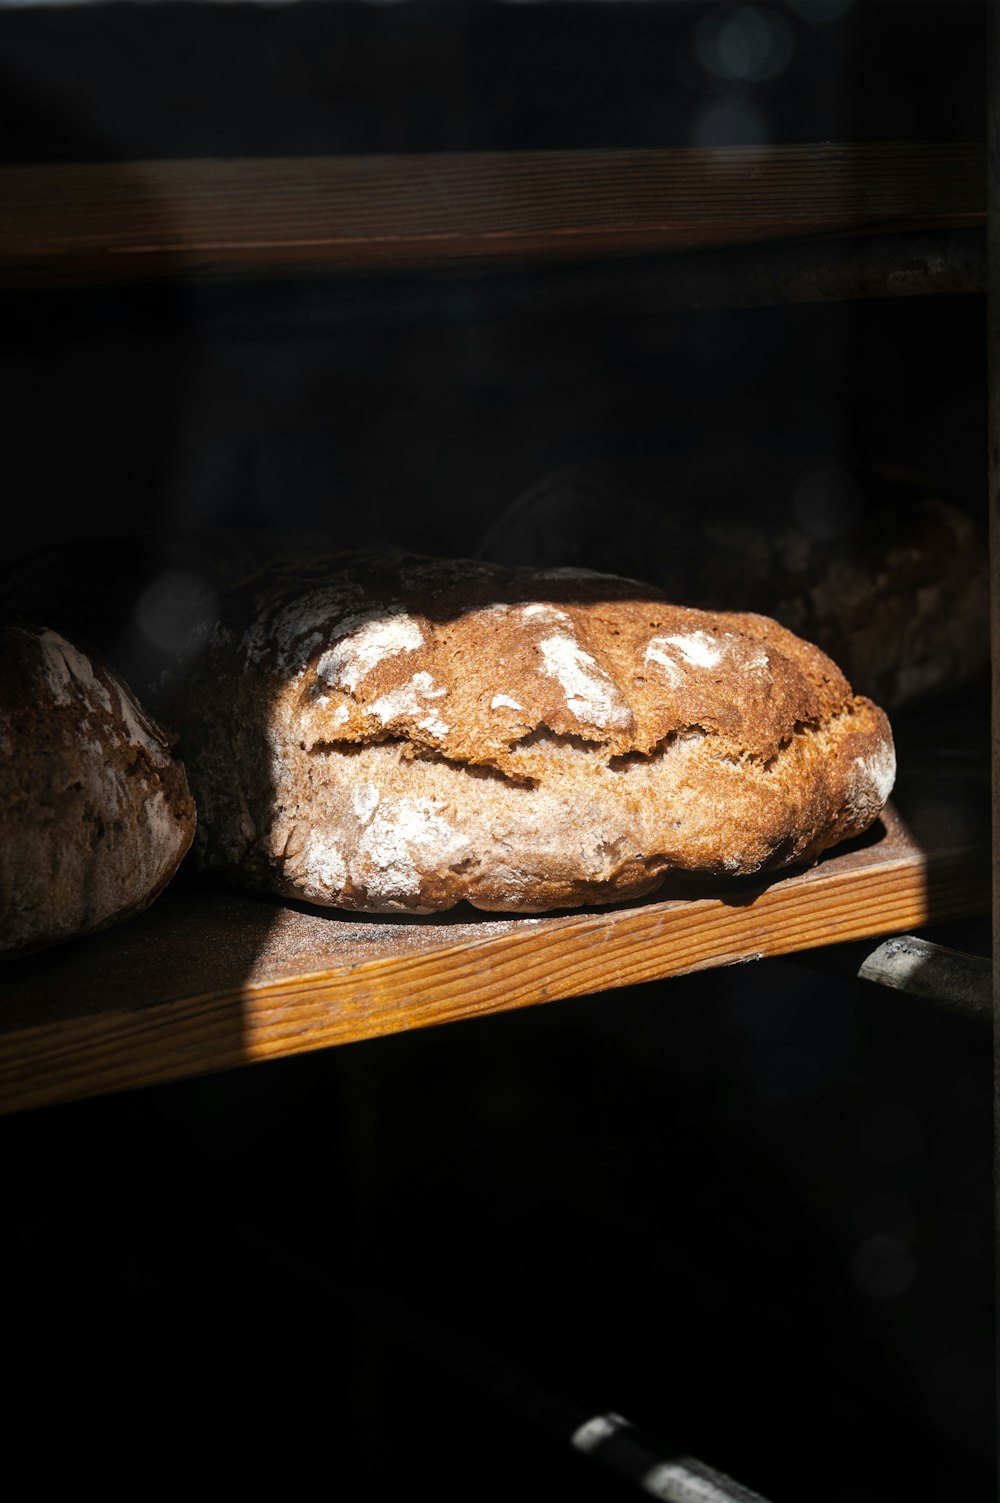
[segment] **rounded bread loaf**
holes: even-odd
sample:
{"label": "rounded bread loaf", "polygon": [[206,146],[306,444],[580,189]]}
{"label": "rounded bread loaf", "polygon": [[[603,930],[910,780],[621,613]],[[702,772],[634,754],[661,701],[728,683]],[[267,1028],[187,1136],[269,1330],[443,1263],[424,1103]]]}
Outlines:
{"label": "rounded bread loaf", "polygon": [[880,708],[854,695],[842,674],[820,651],[761,615],[711,613],[667,604],[651,586],[586,571],[533,569],[417,557],[338,556],[272,564],[229,593],[222,619],[202,626],[167,683],[164,711],[176,728],[200,814],[196,848],[202,864],[295,899],[369,912],[442,910],[464,899],[485,910],[527,911],[616,901],[650,892],[671,871],[737,876],[813,859],[830,845],[863,832],[877,818],[893,784],[895,761],[889,724]]}
{"label": "rounded bread loaf", "polygon": [[0,952],[15,954],[103,928],[147,907],[173,875],[193,840],[196,813],[182,767],[174,760],[166,735],[143,710],[119,676],[52,631],[12,619],[0,625],[0,811],[4,837],[0,844]]}
{"label": "rounded bread loaf", "polygon": [[[645,569],[666,594],[700,607],[766,613],[834,658],[858,690],[894,712],[972,683],[989,672],[989,556],[984,525],[972,509],[939,497],[927,481],[882,470],[861,471],[857,478],[821,468],[803,470],[801,459],[729,453],[694,456],[692,464],[618,463],[569,468],[541,479],[492,520],[478,550],[494,561],[529,560],[536,566],[603,559],[618,573]],[[609,536],[608,517],[617,524]]]}

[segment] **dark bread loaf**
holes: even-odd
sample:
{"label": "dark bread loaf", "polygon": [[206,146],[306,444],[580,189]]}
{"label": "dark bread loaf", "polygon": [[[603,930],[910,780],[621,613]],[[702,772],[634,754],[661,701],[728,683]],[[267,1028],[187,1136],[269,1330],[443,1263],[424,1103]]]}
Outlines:
{"label": "dark bread loaf", "polygon": [[33,949],[102,928],[146,908],[173,875],[192,842],[196,815],[182,768],[174,761],[165,735],[147,715],[118,676],[52,631],[12,620],[0,626],[0,806],[5,836],[0,843],[0,953]]}
{"label": "dark bread loaf", "polygon": [[893,782],[895,753],[883,711],[856,696],[831,660],[769,619],[673,607],[647,585],[581,571],[519,569],[473,562],[355,556],[275,564],[230,593],[222,620],[205,626],[169,682],[162,710],[176,730],[200,812],[196,848],[203,864],[293,898],[365,911],[434,912],[466,899],[482,909],[521,911],[614,901],[650,892],[672,870],[735,876],[814,859],[828,846],[864,831],[878,816]]}
{"label": "dark bread loaf", "polygon": [[718,458],[714,466],[702,455],[693,474],[678,466],[611,465],[562,471],[533,486],[493,522],[480,547],[483,558],[539,566],[568,561],[628,574],[640,569],[672,598],[709,611],[717,607],[766,614],[822,648],[843,670],[854,685],[893,713],[973,682],[989,673],[989,569],[985,526],[973,514],[916,481],[875,473],[862,475],[866,504],[852,478],[835,472],[816,472],[796,514],[791,498],[800,474],[753,454]]}

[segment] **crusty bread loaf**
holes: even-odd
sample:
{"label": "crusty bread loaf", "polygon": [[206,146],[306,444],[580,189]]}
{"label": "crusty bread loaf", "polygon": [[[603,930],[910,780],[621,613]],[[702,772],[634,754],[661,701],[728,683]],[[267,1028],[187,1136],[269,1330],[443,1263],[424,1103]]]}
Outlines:
{"label": "crusty bread loaf", "polygon": [[725,608],[767,614],[823,649],[857,687],[893,713],[974,682],[989,673],[989,572],[985,525],[968,510],[938,497],[928,484],[869,472],[855,491],[852,477],[821,471],[812,476],[819,502],[828,499],[831,510],[797,518],[791,500],[797,476],[767,456],[741,455],[738,469],[729,455],[713,465],[701,454],[694,474],[677,465],[610,465],[562,470],[533,486],[492,522],[479,550],[485,558],[544,566],[566,560],[567,538],[572,543],[572,562],[628,573],[641,568],[669,597],[703,609]]}
{"label": "crusty bread loaf", "polygon": [[365,911],[429,912],[466,900],[483,909],[521,911],[614,901],[650,892],[672,870],[735,876],[814,859],[824,848],[867,829],[884,805],[894,777],[893,745],[885,715],[851,689],[831,660],[767,618],[674,608],[645,585],[582,571],[516,569],[462,560],[340,558],[274,565],[231,593],[224,619],[203,629],[169,684],[163,710],[177,730],[199,811],[198,851],[203,864],[296,899]]}
{"label": "crusty bread loaf", "polygon": [[141,708],[120,678],[54,632],[12,620],[0,626],[0,927],[0,953],[32,949],[102,928],[146,907],[170,879],[192,842],[196,815],[182,768],[174,761],[165,735]]}

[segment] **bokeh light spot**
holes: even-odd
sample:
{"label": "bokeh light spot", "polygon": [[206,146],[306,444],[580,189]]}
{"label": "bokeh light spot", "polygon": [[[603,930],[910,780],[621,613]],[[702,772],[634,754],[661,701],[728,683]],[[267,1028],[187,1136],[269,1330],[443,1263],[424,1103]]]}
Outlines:
{"label": "bokeh light spot", "polygon": [[746,145],[764,145],[770,140],[770,129],[767,115],[741,91],[715,101],[697,119],[692,135],[693,144],[700,147],[712,148]]}
{"label": "bokeh light spot", "polygon": [[180,648],[196,625],[214,616],[216,601],[210,586],[198,574],[181,570],[167,570],[156,577],[139,598],[135,611],[136,622],[144,638],[159,651],[174,652]]}
{"label": "bokeh light spot", "polygon": [[776,77],[788,67],[794,52],[794,37],[788,23],[776,12],[756,6],[744,5],[711,11],[699,22],[695,35],[696,53],[705,70],[721,79],[751,83],[761,82]]}

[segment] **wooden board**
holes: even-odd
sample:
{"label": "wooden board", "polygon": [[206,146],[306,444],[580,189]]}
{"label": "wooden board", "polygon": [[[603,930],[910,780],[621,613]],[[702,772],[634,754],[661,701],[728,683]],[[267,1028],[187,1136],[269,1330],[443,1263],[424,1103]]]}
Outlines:
{"label": "wooden board", "polygon": [[285,274],[294,270],[423,265],[464,258],[559,257],[726,245],[782,238],[920,228],[981,226],[985,221],[985,148],[980,144],[866,143],[754,147],[186,160],[0,167],[0,285],[51,284],[202,274]]}
{"label": "wooden board", "polygon": [[701,889],[667,888],[651,899],[617,908],[543,917],[492,917],[467,910],[429,919],[377,919],[294,908],[192,879],[177,882],[147,915],[96,937],[6,965],[0,984],[0,1110],[9,1111],[168,1080],[413,1028],[917,926],[989,909],[989,826],[981,804],[940,783],[935,794],[886,811],[884,822],[860,842],[829,855],[813,868],[768,880],[747,880]]}

